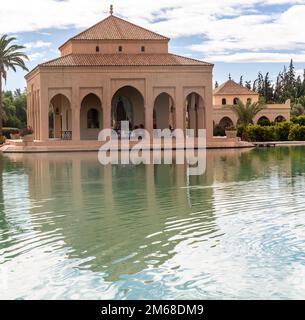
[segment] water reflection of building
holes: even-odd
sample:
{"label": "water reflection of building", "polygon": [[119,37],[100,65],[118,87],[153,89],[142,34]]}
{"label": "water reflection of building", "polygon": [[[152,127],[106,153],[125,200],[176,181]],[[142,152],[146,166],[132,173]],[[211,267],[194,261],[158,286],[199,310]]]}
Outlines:
{"label": "water reflection of building", "polygon": [[35,227],[45,231],[57,229],[63,234],[66,245],[71,248],[69,256],[83,260],[95,257],[92,261],[83,263],[93,271],[105,271],[107,280],[117,280],[120,275],[137,273],[152,265],[161,265],[175,254],[175,246],[182,241],[195,241],[205,235],[212,238],[220,232],[215,215],[216,203],[226,191],[215,187],[218,183],[242,180],[249,181],[264,174],[266,168],[276,166],[279,174],[286,172],[288,176],[291,169],[289,153],[282,151],[274,158],[273,152],[280,149],[274,149],[269,157],[262,151],[225,150],[227,151],[216,150],[207,152],[207,172],[202,176],[188,177],[186,165],[175,165],[103,166],[98,163],[96,154],[57,154],[25,155],[9,154],[9,160],[22,163],[28,176],[29,196],[32,200],[40,200],[41,206],[31,207],[32,215],[38,215],[43,211],[48,217],[39,224],[35,223]]}

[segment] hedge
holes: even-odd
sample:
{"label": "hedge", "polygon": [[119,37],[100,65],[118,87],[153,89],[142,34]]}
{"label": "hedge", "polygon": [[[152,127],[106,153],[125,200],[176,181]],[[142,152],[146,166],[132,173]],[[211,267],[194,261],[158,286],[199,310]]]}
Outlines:
{"label": "hedge", "polygon": [[249,141],[254,141],[252,142],[259,141],[263,142],[266,141],[305,141],[305,125],[295,124],[291,122],[286,121],[286,122],[277,123],[277,124],[270,126],[252,125],[251,123],[247,128],[247,133]]}
{"label": "hedge", "polygon": [[294,141],[305,141],[305,126],[301,126],[300,124],[293,124],[291,127],[289,134],[289,140]]}

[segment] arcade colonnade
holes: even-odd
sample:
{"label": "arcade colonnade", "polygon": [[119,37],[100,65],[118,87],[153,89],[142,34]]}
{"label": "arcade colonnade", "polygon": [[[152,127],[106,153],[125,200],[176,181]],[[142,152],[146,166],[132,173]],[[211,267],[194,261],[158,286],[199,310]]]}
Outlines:
{"label": "arcade colonnade", "polygon": [[120,121],[129,121],[131,130],[142,126],[152,134],[152,129],[175,129],[179,128],[186,129],[207,129],[207,136],[212,137],[212,120],[208,117],[213,113],[206,110],[212,107],[211,103],[206,104],[205,101],[210,99],[212,94],[208,95],[204,87],[189,87],[185,88],[167,87],[152,88],[151,94],[147,94],[147,90],[135,85],[126,84],[113,89],[110,93],[102,88],[47,88],[47,90],[31,90],[28,94],[28,124],[34,129],[35,139],[44,141],[49,140],[71,140],[75,141],[84,140],[97,140],[100,130],[107,128],[119,129]]}

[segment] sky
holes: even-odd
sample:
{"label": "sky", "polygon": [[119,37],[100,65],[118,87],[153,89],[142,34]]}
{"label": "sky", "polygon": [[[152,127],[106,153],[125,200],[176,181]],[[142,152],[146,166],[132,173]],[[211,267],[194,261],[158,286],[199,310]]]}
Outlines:
{"label": "sky", "polygon": [[[274,80],[279,72],[293,58],[297,74],[303,75],[305,64],[305,0],[144,0],[43,0],[1,0],[0,7],[0,34],[6,34],[16,37],[19,44],[25,45],[30,61],[26,64],[30,70],[38,64],[59,56],[58,47],[73,36],[108,16],[110,4],[114,5],[114,14],[120,17],[171,38],[170,47],[170,52],[214,63],[214,82],[222,83],[227,80],[230,73],[234,81],[239,81],[241,75],[244,80],[254,80],[259,72],[270,72],[270,78]],[[9,73],[5,89],[24,88],[26,84],[24,78],[25,72]]]}

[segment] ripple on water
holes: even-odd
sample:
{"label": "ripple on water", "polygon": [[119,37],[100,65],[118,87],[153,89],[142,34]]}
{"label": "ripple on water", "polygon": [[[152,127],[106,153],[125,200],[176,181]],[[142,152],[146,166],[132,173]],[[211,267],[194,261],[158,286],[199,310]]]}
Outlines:
{"label": "ripple on water", "polygon": [[230,154],[220,160],[220,155],[210,153],[213,173],[196,180],[182,178],[181,167],[177,166],[168,171],[159,167],[150,178],[142,167],[123,167],[107,172],[88,156],[71,155],[67,158],[37,157],[20,160],[20,169],[11,170],[14,161],[6,160],[2,177],[3,192],[0,201],[0,271],[7,275],[8,289],[0,292],[0,298],[77,299],[196,299],[249,298],[260,299],[305,298],[305,278],[304,165],[298,161],[305,157],[305,148],[295,159],[292,151],[282,155],[280,161],[275,151],[259,153],[255,150],[247,154],[246,160],[236,153]]}

